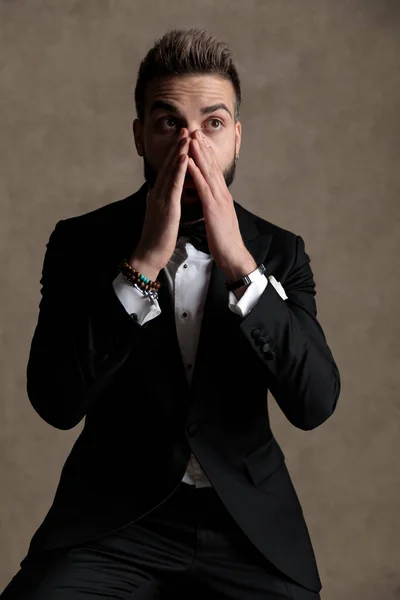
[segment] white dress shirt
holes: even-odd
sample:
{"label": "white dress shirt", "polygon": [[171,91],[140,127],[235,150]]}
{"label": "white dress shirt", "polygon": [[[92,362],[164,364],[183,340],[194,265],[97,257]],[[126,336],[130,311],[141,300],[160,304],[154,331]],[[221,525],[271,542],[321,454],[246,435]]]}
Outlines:
{"label": "white dress shirt", "polygon": [[[168,264],[164,269],[169,292],[173,298],[173,302],[177,335],[187,379],[191,385],[202,319],[213,263],[213,259],[211,255],[196,249],[189,241],[188,237],[180,236],[173,254]],[[137,313],[138,317],[137,324],[142,325],[158,316],[162,312],[156,299],[151,300],[127,282],[120,272],[113,282],[113,288],[118,298],[129,314]],[[264,276],[260,276],[248,286],[239,301],[233,292],[229,292],[229,309],[243,318],[253,309],[268,284],[268,279]],[[193,453],[192,453],[182,481],[197,487],[211,487],[211,483],[204,472]]]}

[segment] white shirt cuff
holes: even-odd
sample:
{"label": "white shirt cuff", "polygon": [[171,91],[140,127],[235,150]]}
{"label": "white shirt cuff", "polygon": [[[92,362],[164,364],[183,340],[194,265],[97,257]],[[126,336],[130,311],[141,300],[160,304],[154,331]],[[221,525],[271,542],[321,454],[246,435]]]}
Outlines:
{"label": "white shirt cuff", "polygon": [[157,299],[154,299],[154,305],[149,298],[144,295],[137,289],[131,285],[126,281],[120,272],[114,280],[112,285],[117,296],[127,312],[131,315],[135,313],[138,317],[137,324],[142,325],[162,313]]}
{"label": "white shirt cuff", "polygon": [[238,301],[233,291],[229,291],[229,309],[243,318],[248,315],[257,303],[268,284],[268,279],[264,276],[260,276],[248,286],[242,297]]}

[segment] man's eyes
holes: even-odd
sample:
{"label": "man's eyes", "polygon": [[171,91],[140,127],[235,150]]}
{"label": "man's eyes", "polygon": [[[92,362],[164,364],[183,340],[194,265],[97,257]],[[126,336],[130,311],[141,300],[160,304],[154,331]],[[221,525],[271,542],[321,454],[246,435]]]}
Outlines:
{"label": "man's eyes", "polygon": [[[159,120],[160,125],[165,123],[165,125],[168,121],[171,122],[171,121],[177,123],[178,121],[179,120],[173,117],[164,117]],[[216,130],[220,129],[223,126],[223,122],[219,119],[215,118],[211,118],[210,120],[209,118],[209,122],[214,122],[212,121],[219,123],[219,126],[217,127],[213,127],[211,128]],[[167,129],[171,128],[167,126]]]}

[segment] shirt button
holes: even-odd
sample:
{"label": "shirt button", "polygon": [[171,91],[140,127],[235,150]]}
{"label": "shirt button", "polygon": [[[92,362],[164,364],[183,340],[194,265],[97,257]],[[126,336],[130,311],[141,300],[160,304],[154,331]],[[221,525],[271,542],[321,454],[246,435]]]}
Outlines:
{"label": "shirt button", "polygon": [[188,266],[189,265],[185,264],[183,265],[184,269],[188,268]]}
{"label": "shirt button", "polygon": [[183,312],[185,313],[182,313],[182,317],[186,318],[187,316],[187,312]]}

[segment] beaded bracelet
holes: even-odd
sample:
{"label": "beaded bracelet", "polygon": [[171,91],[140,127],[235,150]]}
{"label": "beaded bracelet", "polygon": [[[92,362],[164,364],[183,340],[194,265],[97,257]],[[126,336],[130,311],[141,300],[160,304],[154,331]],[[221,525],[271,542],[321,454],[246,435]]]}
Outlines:
{"label": "beaded bracelet", "polygon": [[118,269],[122,274],[127,282],[140,291],[145,295],[151,298],[158,298],[158,291],[162,284],[158,281],[152,281],[143,274],[138,272],[134,267],[131,267],[126,259],[123,259],[119,265]]}

